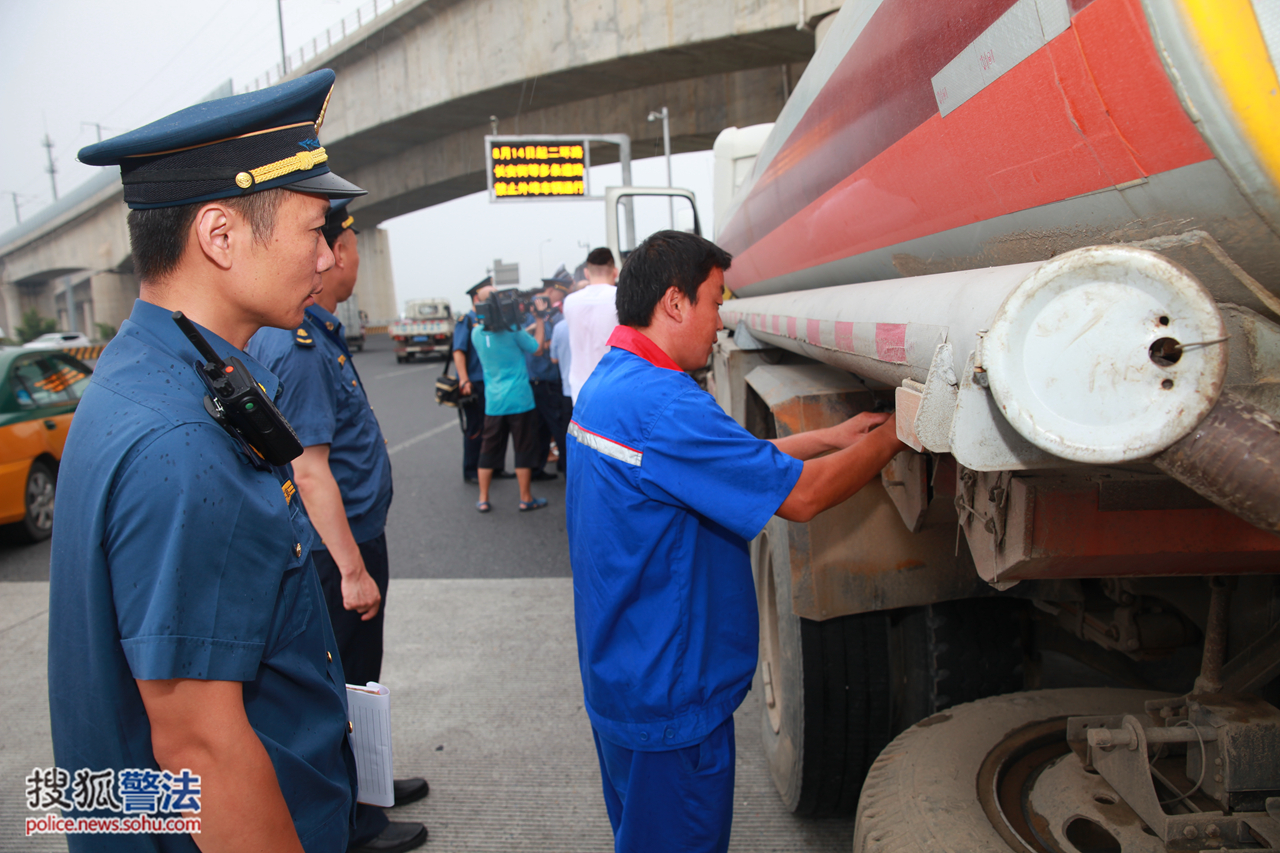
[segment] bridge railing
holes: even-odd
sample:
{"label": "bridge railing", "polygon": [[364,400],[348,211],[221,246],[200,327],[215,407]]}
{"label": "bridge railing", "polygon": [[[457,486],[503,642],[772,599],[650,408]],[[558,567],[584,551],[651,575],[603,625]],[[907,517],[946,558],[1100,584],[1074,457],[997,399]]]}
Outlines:
{"label": "bridge railing", "polygon": [[377,16],[412,0],[370,0],[325,30],[285,56],[283,66],[278,62],[238,90],[241,93],[254,91],[280,82],[292,71],[372,23]]}

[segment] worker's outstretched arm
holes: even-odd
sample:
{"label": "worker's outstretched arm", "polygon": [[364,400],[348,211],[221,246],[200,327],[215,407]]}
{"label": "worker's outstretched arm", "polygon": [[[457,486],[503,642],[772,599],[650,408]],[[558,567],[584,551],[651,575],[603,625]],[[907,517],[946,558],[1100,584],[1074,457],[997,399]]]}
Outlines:
{"label": "worker's outstretched arm", "polygon": [[[775,514],[790,521],[807,522],[819,513],[848,499],[877,475],[890,459],[907,447],[897,438],[895,416],[872,415],[873,418],[885,418],[879,426],[869,431],[859,429],[868,422],[864,414],[836,427],[793,436],[774,442],[780,449],[798,458],[807,458],[791,450],[806,451],[818,447],[818,454],[829,448],[821,446],[837,441],[845,441],[843,448],[826,456],[806,459],[801,477]],[[794,441],[812,435],[807,443]],[[865,419],[856,425],[858,418]]]}

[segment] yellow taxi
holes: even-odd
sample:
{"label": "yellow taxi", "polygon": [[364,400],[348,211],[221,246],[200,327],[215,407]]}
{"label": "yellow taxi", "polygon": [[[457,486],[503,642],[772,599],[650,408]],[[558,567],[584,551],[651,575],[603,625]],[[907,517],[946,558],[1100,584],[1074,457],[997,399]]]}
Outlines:
{"label": "yellow taxi", "polygon": [[92,369],[65,352],[0,347],[0,525],[9,525],[18,537],[33,542],[48,538],[52,531],[57,469],[73,413],[89,381]]}

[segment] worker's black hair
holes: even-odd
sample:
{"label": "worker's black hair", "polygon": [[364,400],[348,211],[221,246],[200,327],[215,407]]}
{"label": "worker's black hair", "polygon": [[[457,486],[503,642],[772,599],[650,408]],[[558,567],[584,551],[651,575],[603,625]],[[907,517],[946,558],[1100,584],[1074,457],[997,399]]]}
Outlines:
{"label": "worker's black hair", "polygon": [[709,276],[714,269],[728,270],[733,256],[710,241],[690,233],[669,230],[655,233],[638,246],[627,258],[620,272],[617,284],[616,304],[620,324],[643,329],[650,324],[655,308],[670,287],[676,287],[696,305],[698,288]]}

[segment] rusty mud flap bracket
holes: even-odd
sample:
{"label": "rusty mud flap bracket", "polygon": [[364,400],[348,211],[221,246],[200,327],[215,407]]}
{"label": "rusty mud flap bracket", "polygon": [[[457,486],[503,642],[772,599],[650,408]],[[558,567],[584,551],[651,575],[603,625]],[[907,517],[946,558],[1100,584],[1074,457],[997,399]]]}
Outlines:
{"label": "rusty mud flap bracket", "polygon": [[[792,578],[792,608],[797,615],[814,620],[969,597],[985,589],[963,552],[957,558],[955,544],[956,514],[949,500],[927,500],[924,457],[909,451],[896,458],[878,480],[871,482],[848,501],[805,523],[786,523]],[[760,414],[745,416],[759,430],[761,418],[768,418],[769,433],[781,437],[833,425],[875,406],[873,393],[850,373],[821,364],[758,365],[747,374],[746,382],[757,399],[752,405]],[[895,503],[895,494],[905,502]]]}

